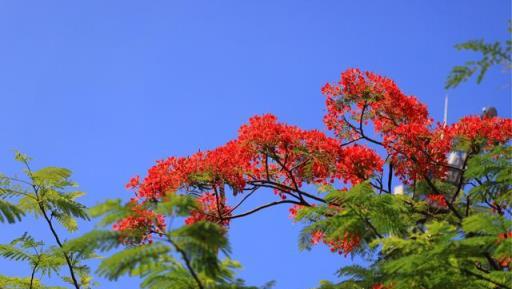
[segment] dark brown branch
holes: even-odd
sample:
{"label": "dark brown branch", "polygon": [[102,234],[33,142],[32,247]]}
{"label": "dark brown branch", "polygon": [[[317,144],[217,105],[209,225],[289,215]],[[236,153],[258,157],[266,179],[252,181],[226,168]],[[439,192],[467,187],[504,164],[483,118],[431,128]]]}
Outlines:
{"label": "dark brown branch", "polygon": [[[426,175],[422,175],[429,186],[436,194],[445,196],[441,192],[432,182]],[[453,205],[452,203],[448,202],[446,202],[448,206],[448,207],[455,215],[460,221],[461,219],[462,221],[463,217],[457,210]]]}
{"label": "dark brown branch", "polygon": [[342,147],[349,145],[362,139],[363,139],[363,137],[359,137],[359,138],[354,139],[345,143],[341,144],[341,148]]}
{"label": "dark brown branch", "polygon": [[381,181],[379,180],[377,180],[379,184],[378,186],[371,182],[369,184],[374,188],[378,190],[379,190],[379,194],[381,194],[383,192],[390,194],[392,193],[384,189]]}
{"label": "dark brown branch", "polygon": [[267,154],[265,154],[265,162],[266,178],[269,182],[270,180],[269,169],[268,162],[268,158],[269,158]]}
{"label": "dark brown branch", "polygon": [[30,284],[29,289],[32,289],[36,271],[38,267],[39,263],[36,263],[32,269],[30,281]]}
{"label": "dark brown branch", "polygon": [[293,171],[299,168],[304,165],[309,161],[312,159],[308,157],[309,158],[307,158],[301,162],[290,169],[290,171]]}
{"label": "dark brown branch", "polygon": [[392,185],[393,171],[393,166],[391,162],[389,164],[388,182],[388,190],[391,194],[392,191],[391,189]]}
{"label": "dark brown branch", "polygon": [[52,222],[48,216],[46,211],[42,203],[39,203],[39,207],[52,233],[56,242],[61,249],[67,265],[69,269],[71,277],[73,284],[76,289],[80,289],[80,287],[77,280],[71,260],[67,252],[64,250],[63,245],[54,227]]}
{"label": "dark brown branch", "polygon": [[484,255],[487,260],[488,261],[490,266],[495,270],[500,270],[501,268],[500,266],[492,256],[487,252],[485,252]]}
{"label": "dark brown branch", "polygon": [[266,208],[282,204],[287,204],[285,203],[294,204],[308,206],[308,204],[291,200],[280,200],[282,201],[277,201],[265,204],[249,211],[240,214],[227,217],[225,218],[228,219],[234,219],[250,215],[259,211]]}
{"label": "dark brown branch", "polygon": [[294,186],[295,190],[295,191],[299,192],[299,195],[302,199],[302,196],[301,196],[298,184],[295,179],[293,174],[286,166],[286,159],[284,163],[281,162],[279,157],[276,155],[275,154],[273,159],[274,159],[288,175]]}
{"label": "dark brown branch", "polygon": [[258,188],[254,188],[253,190],[252,188],[252,191],[245,195],[243,199],[236,205],[231,209],[229,213],[232,213],[234,211],[248,199]]}
{"label": "dark brown branch", "polygon": [[471,201],[469,196],[467,196],[466,199],[466,203],[465,216],[467,217],[469,216],[470,206]]}
{"label": "dark brown branch", "polygon": [[277,182],[261,180],[252,180],[254,181],[249,181],[248,184],[250,184],[258,186],[265,186],[266,184],[275,186],[276,187],[271,187],[288,193],[294,191],[314,200],[324,203],[328,203],[323,199],[315,196],[305,192],[301,190],[295,190],[295,189]]}
{"label": "dark brown branch", "polygon": [[[364,134],[364,131],[360,130],[357,128],[344,117],[343,120],[344,118],[345,123],[357,133],[364,139],[372,143],[382,146],[384,146],[382,142],[375,140],[371,138]],[[360,126],[362,127],[362,123]]]}
{"label": "dark brown branch", "polygon": [[218,217],[221,221],[222,222],[224,220],[223,215],[221,211],[221,203],[220,201],[218,192],[216,186],[214,186],[214,192],[216,201]]}
{"label": "dark brown branch", "polygon": [[[76,289],[80,289],[78,281],[75,275],[74,269],[69,256],[67,252],[64,250],[63,245],[56,231],[50,218],[49,218],[45,208],[39,197],[39,187],[32,183],[31,184],[32,188],[33,188],[36,199],[38,203],[38,206],[44,218],[47,223],[54,238],[60,249],[61,249],[70,273],[73,285]],[[32,173],[31,169],[27,161],[23,161],[27,169],[29,177],[33,180],[34,179]]]}
{"label": "dark brown branch", "polygon": [[[299,200],[301,200],[299,196],[296,195],[291,192],[291,188],[288,190],[282,186],[274,185],[279,183],[277,183],[273,184],[272,182],[266,183],[266,181],[262,181],[258,180],[256,181],[252,181],[248,183],[254,186],[251,189],[251,190],[261,188],[266,188],[278,190],[282,192],[287,195],[291,196],[296,199]],[[260,182],[262,183],[257,183]]]}
{"label": "dark brown branch", "polygon": [[167,237],[168,242],[172,245],[181,256],[184,261],[187,268],[187,269],[194,279],[199,288],[199,289],[203,289],[205,288],[194,269],[192,267],[189,259],[185,251],[180,248],[177,244],[177,243],[173,241],[170,237],[171,236],[166,235]]}
{"label": "dark brown branch", "polygon": [[363,215],[359,212],[353,207],[349,205],[349,209],[350,207],[368,226],[374,233],[378,238],[382,239],[383,237],[377,230],[375,226],[373,226],[373,225],[367,217]]}

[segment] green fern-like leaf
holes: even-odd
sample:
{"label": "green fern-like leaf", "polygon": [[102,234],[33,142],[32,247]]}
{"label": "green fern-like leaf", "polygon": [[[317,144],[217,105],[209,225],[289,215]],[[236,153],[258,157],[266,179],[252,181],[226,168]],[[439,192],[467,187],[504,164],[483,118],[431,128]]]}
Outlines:
{"label": "green fern-like leaf", "polygon": [[7,245],[3,244],[5,245],[0,245],[0,256],[7,259],[17,261],[30,261],[34,258],[28,253],[24,251],[26,250],[21,249],[9,244]]}
{"label": "green fern-like leaf", "polygon": [[[6,276],[0,275],[0,288],[5,289],[25,289],[30,288],[31,281],[30,278],[23,278]],[[59,286],[46,286],[42,284],[41,283],[39,279],[35,278],[33,281],[32,286],[33,289],[67,289],[67,288]]]}
{"label": "green fern-like leaf", "polygon": [[79,258],[85,258],[91,255],[95,251],[105,252],[116,248],[121,244],[119,240],[121,235],[115,231],[98,230],[94,230],[77,238],[70,240],[65,243],[64,247],[66,251],[72,252]]}
{"label": "green fern-like leaf", "polygon": [[23,210],[19,208],[15,205],[5,200],[0,199],[0,222],[3,222],[14,223],[21,220],[22,216],[24,216],[24,214]]}
{"label": "green fern-like leaf", "polygon": [[173,238],[177,244],[187,255],[191,260],[192,266],[201,272],[203,272],[208,276],[215,276],[220,270],[220,261],[217,256],[221,252],[226,255],[229,255],[230,251],[229,243],[226,237],[224,229],[218,225],[210,222],[199,222],[192,225],[183,227],[173,232],[171,238]]}
{"label": "green fern-like leaf", "polygon": [[148,244],[126,249],[111,256],[103,261],[100,265],[97,271],[99,275],[105,277],[110,280],[116,280],[121,276],[125,274],[132,275],[141,266],[157,266],[162,257],[170,252],[170,247],[158,243],[156,244]]}

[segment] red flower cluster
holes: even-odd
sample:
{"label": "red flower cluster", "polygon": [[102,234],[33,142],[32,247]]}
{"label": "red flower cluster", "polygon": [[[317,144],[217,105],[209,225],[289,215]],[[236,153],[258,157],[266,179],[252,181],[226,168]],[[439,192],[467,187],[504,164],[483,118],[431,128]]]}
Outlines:
{"label": "red flower cluster", "polygon": [[312,233],[311,238],[311,243],[314,245],[318,244],[319,242],[323,240],[324,234],[322,231],[316,231]]}
{"label": "red flower cluster", "polygon": [[158,161],[157,164],[148,170],[148,174],[140,186],[137,192],[137,196],[144,199],[158,200],[169,193],[174,193],[178,190],[192,186],[211,188],[221,186],[228,184],[235,190],[241,190],[245,185],[245,177],[243,173],[247,171],[249,164],[249,157],[239,144],[239,142],[233,141],[214,150],[205,152],[200,152],[188,157],[171,157],[162,161]]}
{"label": "red flower cluster", "polygon": [[377,132],[388,132],[392,130],[397,126],[410,123],[421,123],[428,126],[432,121],[428,118],[428,112],[425,105],[420,103],[415,97],[403,94],[396,84],[390,79],[378,75],[371,72],[363,72],[358,69],[349,69],[342,73],[339,81],[335,84],[326,84],[322,89],[322,93],[327,97],[326,104],[328,112],[324,119],[324,121],[328,128],[335,131],[339,136],[346,137],[347,126],[345,120],[349,118],[360,119],[364,109],[364,119],[373,121]]}
{"label": "red flower cluster", "polygon": [[504,240],[508,238],[512,238],[512,231],[508,231],[510,232],[502,233],[498,234],[498,240],[500,241]]}
{"label": "red flower cluster", "polygon": [[131,215],[119,221],[113,225],[113,230],[121,232],[121,241],[124,243],[138,244],[145,243],[152,243],[152,233],[164,233],[166,226],[165,221],[163,216],[155,213],[144,208],[134,200],[129,203],[129,207],[131,207]]}
{"label": "red flower cluster", "polygon": [[135,188],[139,185],[140,181],[140,177],[138,176],[134,176],[136,177],[132,177],[130,180],[125,186],[127,189],[131,189]]}
{"label": "red flower cluster", "polygon": [[[512,257],[510,256],[505,256],[498,259],[498,263],[499,263],[501,267],[505,268],[509,267],[512,263]],[[511,239],[512,237],[512,231],[506,231],[508,232],[498,234],[498,238],[497,243],[500,243],[507,239]]]}
{"label": "red flower cluster", "polygon": [[153,200],[158,200],[169,192],[173,192],[178,189],[182,182],[183,171],[188,169],[184,160],[173,157],[168,158],[168,159],[157,161],[156,165],[150,168],[147,175],[139,186],[136,193],[138,198]]}
{"label": "red flower cluster", "polygon": [[[340,180],[354,184],[369,178],[377,171],[382,169],[383,161],[374,151],[362,146],[342,147],[337,139],[329,137],[317,130],[303,130],[295,126],[278,123],[276,116],[267,114],[251,118],[248,123],[240,128],[238,138],[216,149],[204,152],[199,152],[188,157],[173,157],[160,161],[150,169],[141,184],[138,177],[132,179],[127,187],[136,189],[137,198],[143,202],[159,200],[167,194],[183,190],[196,189],[209,192],[216,191],[223,193],[218,195],[224,197],[225,185],[229,186],[235,194],[239,193],[259,185],[272,183],[278,194],[284,198],[291,190],[297,190],[306,183],[325,183]],[[203,209],[194,212],[189,221],[192,222],[203,219],[210,220],[209,216],[198,216],[212,211],[215,195],[207,193],[198,200],[203,204]]]}
{"label": "red flower cluster", "polygon": [[429,203],[434,204],[440,207],[446,207],[448,206],[446,198],[444,195],[436,194],[430,194],[426,196],[426,197]]}
{"label": "red flower cluster", "polygon": [[410,183],[417,179],[421,179],[427,176],[434,178],[444,178],[446,171],[447,157],[452,145],[452,139],[449,134],[449,130],[441,126],[431,129],[422,124],[416,123],[411,123],[398,126],[392,131],[385,134],[383,143],[391,157],[392,162],[396,173],[404,183]]}
{"label": "red flower cluster", "polygon": [[478,142],[476,143],[485,142],[488,144],[504,143],[512,139],[512,119],[503,118],[497,117],[480,119],[482,118],[474,116],[469,116],[461,119],[459,122],[454,124],[451,129],[452,133],[455,137],[460,137],[471,142],[471,143]]}
{"label": "red flower cluster", "polygon": [[419,102],[415,97],[405,95],[392,80],[375,74],[371,72],[362,72],[357,69],[349,69],[341,74],[340,80],[334,84],[327,84],[322,88],[322,92],[326,97],[327,113],[324,119],[326,126],[337,134],[340,138],[348,140],[359,139],[369,135],[363,133],[358,123],[354,124],[350,120],[361,122],[361,126],[371,120],[375,132],[382,137],[382,143],[391,157],[391,161],[396,173],[404,183],[411,183],[415,180],[427,177],[434,178],[443,178],[446,174],[447,161],[446,156],[452,147],[454,138],[463,138],[472,141],[486,141],[491,144],[498,142],[502,143],[512,139],[512,120],[494,117],[483,119],[476,117],[467,117],[448,128],[440,125],[434,126],[425,105]]}
{"label": "red flower cluster", "polygon": [[372,289],[388,289],[393,288],[388,286],[383,286],[385,285],[381,283],[377,283],[373,285],[372,284]]}
{"label": "red flower cluster", "polygon": [[328,112],[324,119],[325,124],[339,136],[349,140],[361,138],[363,134],[358,124],[351,124],[350,119],[367,122],[372,120],[375,131],[383,137],[383,144],[389,153],[397,175],[404,181],[417,178],[427,174],[437,176],[442,176],[444,172],[438,164],[445,162],[445,156],[450,147],[450,140],[444,137],[441,129],[431,130],[432,121],[428,116],[428,112],[425,105],[421,103],[413,96],[406,96],[392,80],[375,74],[371,72],[362,72],[357,69],[349,69],[341,74],[340,81],[336,85],[327,84],[322,90],[327,98],[326,103]]}
{"label": "red flower cluster", "polygon": [[302,209],[304,208],[304,206],[296,204],[289,208],[289,218],[294,219],[297,217],[297,213]]}
{"label": "red flower cluster", "polygon": [[332,252],[336,252],[345,256],[354,251],[360,245],[361,241],[360,235],[351,233],[345,232],[343,238],[337,239],[339,240],[324,241],[330,248]]}
{"label": "red flower cluster", "polygon": [[377,172],[381,172],[384,162],[375,152],[375,151],[365,146],[359,145],[354,145],[344,148],[344,158],[337,165],[337,174],[341,180],[347,181],[353,184],[357,184],[364,180],[368,179]]}
{"label": "red flower cluster", "polygon": [[346,256],[352,252],[358,247],[360,246],[361,242],[361,238],[359,234],[353,233],[345,232],[342,238],[337,239],[333,240],[326,240],[324,232],[318,231],[314,231],[311,236],[311,243],[315,245],[322,241],[330,248],[331,252],[336,252],[345,256]]}
{"label": "red flower cluster", "polygon": [[376,171],[381,170],[383,162],[375,152],[367,148],[357,146],[342,148],[339,141],[329,137],[317,130],[306,131],[294,126],[278,123],[276,117],[272,115],[264,115],[251,118],[248,125],[241,126],[239,140],[243,146],[246,146],[254,157],[251,161],[252,175],[258,179],[264,179],[268,176],[274,180],[279,180],[284,184],[290,186],[296,185],[300,187],[304,183],[322,183],[331,182],[336,179],[356,183],[368,178]]}
{"label": "red flower cluster", "polygon": [[[468,117],[451,126],[434,125],[425,105],[412,96],[405,95],[392,80],[370,72],[363,72],[357,69],[349,69],[341,74],[340,80],[334,84],[326,84],[321,90],[326,97],[327,113],[324,119],[326,126],[335,133],[338,138],[330,137],[317,130],[303,130],[296,126],[279,123],[274,115],[267,114],[253,117],[239,129],[238,137],[222,146],[205,152],[199,152],[187,157],[172,157],[159,161],[149,169],[146,177],[141,182],[139,177],[133,177],[125,187],[134,189],[137,196],[134,207],[134,214],[116,224],[114,229],[122,231],[141,231],[141,242],[149,240],[148,233],[160,231],[166,225],[155,213],[141,208],[148,202],[158,202],[168,194],[193,191],[203,193],[198,199],[200,205],[185,221],[190,224],[203,220],[228,225],[233,210],[226,203],[227,190],[237,194],[263,187],[272,188],[282,199],[290,195],[302,200],[299,190],[306,184],[323,184],[339,181],[344,183],[357,184],[372,177],[377,172],[382,172],[384,161],[375,151],[364,145],[342,145],[342,141],[365,139],[375,144],[382,144],[388,154],[395,173],[405,184],[423,178],[442,178],[446,176],[447,155],[452,148],[455,139],[465,139],[475,144],[505,142],[512,138],[512,123],[511,119]],[[361,244],[360,235],[347,233],[335,241],[326,241],[322,232],[315,232],[312,237],[312,243],[325,242],[332,250],[347,255]],[[443,207],[448,205],[443,195],[427,195],[427,200],[432,204]],[[382,141],[371,139],[362,129],[369,123]],[[292,207],[289,215],[295,217],[299,207]]]}
{"label": "red flower cluster", "polygon": [[185,221],[186,224],[192,224],[201,221],[205,221],[214,222],[225,226],[229,225],[229,218],[231,214],[232,209],[226,204],[222,198],[218,198],[212,193],[206,193],[201,196],[198,199],[201,207],[197,210],[193,210],[190,215]]}
{"label": "red flower cluster", "polygon": [[498,261],[501,267],[505,268],[509,267],[512,263],[512,257],[505,257],[498,259]]}

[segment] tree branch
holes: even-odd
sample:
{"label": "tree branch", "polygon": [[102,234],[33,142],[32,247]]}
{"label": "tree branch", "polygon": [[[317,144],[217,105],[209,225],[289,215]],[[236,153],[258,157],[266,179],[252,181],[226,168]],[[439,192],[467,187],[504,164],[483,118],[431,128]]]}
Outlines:
{"label": "tree branch", "polygon": [[479,274],[466,269],[461,269],[461,271],[477,278],[491,283],[497,286],[499,286],[499,288],[510,289],[512,289],[512,287],[510,287],[504,284],[502,284],[486,277]]}
{"label": "tree branch", "polygon": [[[62,252],[69,270],[73,284],[76,289],[80,289],[78,281],[75,275],[74,269],[69,256],[65,250],[64,251],[63,245],[56,231],[50,218],[49,218],[45,208],[39,195],[39,187],[32,183],[31,184],[34,191],[39,208],[43,216],[46,221],[55,240]],[[25,160],[24,163],[27,168],[28,174],[33,182],[33,177],[32,172],[28,163]]]}
{"label": "tree branch", "polygon": [[[431,189],[437,194],[445,196],[441,192],[432,182],[426,175],[423,175],[424,178]],[[451,202],[446,202],[448,206],[448,207],[455,215],[460,221],[461,219],[462,221],[463,217],[456,209]]]}
{"label": "tree branch", "polygon": [[393,166],[391,162],[389,164],[388,184],[388,190],[391,194],[392,191],[391,189],[392,185],[393,171]]}
{"label": "tree branch", "polygon": [[36,263],[32,269],[30,281],[30,284],[29,289],[32,289],[36,271],[39,264],[40,263]]}
{"label": "tree branch", "polygon": [[168,234],[164,234],[167,236],[167,240],[176,250],[181,256],[184,261],[187,268],[187,269],[194,279],[199,288],[200,289],[205,289],[205,288],[194,269],[192,267],[189,259],[185,251],[178,246],[177,243],[172,240]]}
{"label": "tree branch", "polygon": [[80,288],[79,284],[75,275],[74,269],[69,256],[65,250],[64,251],[63,245],[54,227],[52,222],[48,216],[46,211],[43,206],[42,203],[39,203],[39,207],[52,233],[56,242],[61,249],[66,262],[70,272],[71,277],[73,284],[76,289],[80,289]]}
{"label": "tree branch", "polygon": [[258,207],[249,211],[240,214],[227,217],[225,218],[228,219],[234,219],[250,215],[259,211],[266,208],[278,205],[287,203],[292,204],[303,205],[308,206],[309,204],[295,201],[291,200],[283,200],[279,201],[275,201]]}

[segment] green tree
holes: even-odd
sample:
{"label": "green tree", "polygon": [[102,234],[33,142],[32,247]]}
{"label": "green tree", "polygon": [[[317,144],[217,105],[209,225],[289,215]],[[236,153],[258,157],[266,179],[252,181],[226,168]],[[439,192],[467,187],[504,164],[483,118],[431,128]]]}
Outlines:
{"label": "green tree", "polygon": [[[437,179],[434,184],[418,183],[415,187],[409,187],[405,195],[375,194],[370,183],[363,183],[348,191],[342,191],[327,187],[327,199],[339,204],[343,204],[344,210],[338,213],[324,205],[301,209],[296,219],[310,224],[304,228],[301,244],[305,249],[311,246],[311,233],[317,231],[325,232],[324,240],[334,240],[346,232],[360,231],[367,246],[360,247],[356,253],[365,255],[371,264],[368,268],[355,265],[342,268],[337,272],[345,280],[336,284],[325,282],[320,288],[401,288],[511,288],[512,275],[509,270],[512,248],[510,209],[512,197],[512,150],[510,146],[497,146],[490,150],[484,150],[468,159],[463,178],[464,185],[447,183]],[[454,199],[453,210],[443,206],[433,206],[419,197],[430,193],[434,187]]]}
{"label": "green tree", "polygon": [[70,180],[71,171],[63,168],[53,167],[47,167],[34,171],[30,164],[30,158],[16,151],[15,159],[24,166],[24,177],[0,175],[0,220],[10,223],[21,221],[23,216],[31,215],[45,224],[52,235],[55,245],[49,246],[42,242],[36,241],[28,233],[17,239],[13,240],[10,244],[0,245],[0,255],[11,260],[28,262],[31,268],[31,278],[13,278],[2,276],[5,288],[44,288],[36,277],[36,273],[45,274],[60,273],[63,268],[67,269],[69,275],[62,275],[62,279],[77,289],[90,287],[89,267],[81,264],[81,259],[72,252],[65,249],[63,236],[58,232],[58,224],[68,232],[75,232],[78,228],[77,219],[90,220],[85,206],[75,200],[85,194],[76,190],[76,184]]}
{"label": "green tree", "polygon": [[[91,216],[99,218],[96,229],[67,243],[66,248],[70,251],[75,252],[84,258],[89,258],[103,252],[122,247],[119,251],[103,259],[97,270],[98,275],[111,280],[116,280],[123,275],[138,276],[143,280],[140,286],[145,289],[189,289],[193,288],[206,289],[264,289],[272,287],[273,282],[269,282],[262,287],[247,286],[244,281],[235,277],[235,270],[241,268],[239,263],[229,259],[230,248],[225,229],[217,224],[209,222],[201,222],[188,226],[173,228],[171,224],[180,222],[179,218],[188,215],[190,211],[198,206],[197,202],[192,196],[184,195],[175,195],[169,197],[165,202],[161,202],[155,210],[169,218],[169,227],[165,229],[152,228],[155,237],[150,240],[142,240],[139,229],[120,232],[111,230],[113,224],[133,214],[134,209],[141,213],[140,208],[135,208],[133,203],[122,204],[121,199],[109,200],[90,209]],[[220,255],[226,257],[221,260]]]}
{"label": "green tree", "polygon": [[[235,277],[235,271],[241,267],[239,263],[228,258],[230,250],[224,228],[209,222],[198,223],[192,226],[179,227],[157,232],[158,239],[138,245],[141,241],[138,232],[130,232],[123,234],[112,230],[111,225],[134,212],[131,203],[122,204],[120,200],[109,200],[90,209],[76,201],[85,193],[76,190],[76,184],[70,180],[71,170],[55,167],[47,167],[33,171],[30,158],[16,151],[15,159],[24,165],[24,177],[0,175],[0,221],[12,224],[22,221],[25,216],[31,215],[46,224],[54,239],[55,245],[49,245],[42,241],[37,241],[28,232],[6,244],[0,244],[0,256],[11,261],[24,262],[30,267],[29,277],[13,277],[0,275],[0,288],[11,289],[60,289],[65,287],[46,286],[41,283],[41,277],[60,276],[62,280],[76,288],[91,288],[98,282],[93,282],[90,267],[85,264],[92,259],[103,258],[95,273],[110,280],[116,280],[123,275],[138,276],[142,278],[141,288],[154,289],[170,288],[181,289],[199,288],[204,289],[256,289],[260,287],[247,286],[243,280]],[[159,205],[158,211],[173,219],[188,214],[191,209],[197,207],[197,201],[189,196],[180,196]],[[77,220],[90,221],[90,216],[98,217],[97,229],[85,234],[78,238],[67,240],[58,231],[58,225],[69,233],[78,231]],[[106,257],[97,254],[115,250]],[[260,288],[270,288],[274,283],[270,282]],[[68,275],[61,273],[67,269]],[[220,254],[227,258],[219,259]]]}

